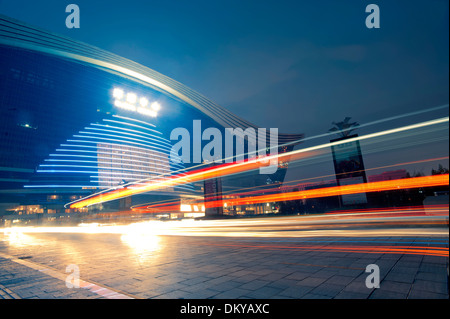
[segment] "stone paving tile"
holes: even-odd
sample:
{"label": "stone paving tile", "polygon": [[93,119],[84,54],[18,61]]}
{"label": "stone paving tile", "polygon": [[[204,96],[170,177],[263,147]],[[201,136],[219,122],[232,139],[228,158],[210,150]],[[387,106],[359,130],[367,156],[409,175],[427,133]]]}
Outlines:
{"label": "stone paving tile", "polygon": [[220,292],[215,290],[208,289],[204,289],[204,290],[194,292],[190,292],[188,296],[193,299],[206,299],[213,298],[218,295],[220,294]]}
{"label": "stone paving tile", "polygon": [[267,285],[269,283],[268,281],[258,280],[255,280],[248,282],[238,287],[242,289],[255,290]]}
{"label": "stone paving tile", "polygon": [[367,296],[367,297],[371,294],[374,289],[375,288],[367,288],[365,284],[365,276],[359,276],[346,286],[343,290],[343,292],[348,292],[362,294]]}
{"label": "stone paving tile", "polygon": [[[346,276],[350,276],[355,277],[363,273],[364,273],[365,269],[351,268],[341,268],[343,269],[339,269],[339,272],[338,270],[337,275]],[[351,267],[353,267],[352,265]]]}
{"label": "stone paving tile", "polygon": [[284,277],[284,279],[289,280],[302,280],[309,277],[311,275],[310,273],[300,272],[294,272]]}
{"label": "stone paving tile", "polygon": [[326,296],[329,298],[331,298],[339,294],[345,287],[345,285],[340,285],[325,283],[323,283],[311,291],[312,294]]}
{"label": "stone paving tile", "polygon": [[328,278],[313,277],[309,277],[299,281],[298,285],[312,287],[316,287],[318,286],[327,280]]}
{"label": "stone paving tile", "polygon": [[284,278],[288,278],[286,277],[290,275],[286,274],[288,273],[278,272],[271,271],[271,273],[261,276],[261,278],[259,279],[271,282],[279,280]]}
{"label": "stone paving tile", "polygon": [[413,285],[414,289],[421,290],[434,293],[443,294],[448,294],[448,284],[444,282],[432,282],[419,279],[415,281]]}
{"label": "stone paving tile", "polygon": [[311,293],[307,294],[303,296],[302,295],[302,299],[329,299],[329,296],[317,294],[316,294]]}
{"label": "stone paving tile", "polygon": [[445,264],[441,264],[429,263],[422,262],[422,263],[419,268],[419,271],[423,272],[442,273],[446,273],[446,268]]}
{"label": "stone paving tile", "polygon": [[440,282],[445,281],[445,276],[442,276],[442,274],[433,273],[429,272],[422,272],[420,271],[416,274],[415,279],[420,280],[429,281]]}
{"label": "stone paving tile", "polygon": [[[243,283],[244,282],[239,282],[231,280],[232,281],[223,282],[219,284],[217,284],[211,287],[211,289],[216,290],[222,292],[241,286]],[[187,289],[189,289],[188,287]]]}
{"label": "stone paving tile", "polygon": [[408,293],[404,293],[391,291],[383,291],[379,289],[376,289],[369,297],[369,299],[406,299],[408,295]]}
{"label": "stone paving tile", "polygon": [[291,298],[299,299],[301,298],[313,289],[313,287],[297,286],[293,287],[290,287],[283,290],[278,293],[279,296],[285,296]]}
{"label": "stone paving tile", "polygon": [[235,299],[241,297],[247,296],[251,291],[249,290],[238,288],[233,288],[229,290],[218,294],[214,296],[214,299]]}
{"label": "stone paving tile", "polygon": [[157,299],[187,299],[191,298],[189,293],[185,292],[185,291],[176,290],[167,293],[158,295],[152,298]]}
{"label": "stone paving tile", "polygon": [[368,294],[364,293],[359,293],[355,292],[345,291],[343,290],[334,297],[333,299],[366,299],[368,298]]}
{"label": "stone paving tile", "polygon": [[299,282],[298,280],[291,280],[284,278],[279,280],[278,280],[268,283],[267,286],[270,287],[282,289],[285,289],[290,287],[297,286]]}
{"label": "stone paving tile", "polygon": [[232,279],[232,281],[237,282],[243,284],[247,283],[249,282],[260,278],[260,276],[254,275],[246,275],[248,276],[243,276],[237,277]]}
{"label": "stone paving tile", "polygon": [[411,284],[407,283],[399,282],[395,281],[383,280],[380,284],[380,288],[376,289],[377,290],[392,292],[399,293],[407,295],[411,288]]}
{"label": "stone paving tile", "polygon": [[252,291],[245,295],[247,297],[254,299],[269,299],[278,294],[282,291],[282,289],[266,286],[265,286],[258,289]]}
{"label": "stone paving tile", "polygon": [[178,288],[176,289],[179,290],[180,290],[192,292],[197,292],[206,289],[210,289],[218,291],[221,291],[217,289],[216,290],[217,285],[207,282],[203,282],[193,285],[185,285],[184,287]]}
{"label": "stone paving tile", "polygon": [[427,291],[415,289],[412,289],[409,294],[408,297],[408,299],[447,299],[448,301],[449,297],[448,294],[443,294],[435,293]]}
{"label": "stone paving tile", "polygon": [[411,284],[413,283],[416,277],[415,273],[399,273],[391,272],[385,276],[383,280]]}
{"label": "stone paving tile", "polygon": [[392,267],[389,273],[406,274],[415,275],[418,271],[418,267],[410,267],[408,263],[408,266],[403,266],[397,263],[396,265]]}
{"label": "stone paving tile", "polygon": [[338,274],[339,272],[339,270],[331,268],[323,268],[313,274],[313,276],[318,278],[322,278],[326,280]]}
{"label": "stone paving tile", "polygon": [[347,285],[354,280],[354,277],[349,276],[335,275],[325,281],[325,283],[330,284],[338,284]]}

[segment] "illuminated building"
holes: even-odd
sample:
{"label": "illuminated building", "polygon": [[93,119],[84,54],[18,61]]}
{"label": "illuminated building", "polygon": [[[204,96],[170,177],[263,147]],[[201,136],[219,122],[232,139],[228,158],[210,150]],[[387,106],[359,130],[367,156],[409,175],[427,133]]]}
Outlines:
{"label": "illuminated building", "polygon": [[[169,160],[172,144],[170,133],[174,127],[189,127],[194,119],[201,119],[205,126],[223,129],[256,127],[182,84],[155,71],[129,60],[92,46],[30,26],[0,14],[0,104],[0,212],[27,212],[32,206],[46,213],[60,213],[77,211],[66,208],[66,204],[93,194],[130,185],[139,185],[140,181],[186,174],[189,166],[182,163],[175,163]],[[203,196],[202,189],[187,183],[77,210],[100,212],[127,210],[133,205],[172,198],[188,199]],[[224,188],[238,186],[253,186],[267,183],[268,177],[254,172],[250,175],[224,179]],[[287,166],[280,162],[280,169],[269,177],[273,182],[282,182]],[[302,135],[279,134],[279,144],[300,140]],[[291,150],[295,145],[285,147],[281,152]]]}

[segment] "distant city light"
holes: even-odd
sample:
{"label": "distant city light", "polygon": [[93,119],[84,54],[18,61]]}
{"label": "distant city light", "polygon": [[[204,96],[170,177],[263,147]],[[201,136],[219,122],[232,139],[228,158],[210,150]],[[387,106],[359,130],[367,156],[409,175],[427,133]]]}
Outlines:
{"label": "distant city light", "polygon": [[159,103],[155,101],[151,104],[147,98],[142,96],[138,97],[138,95],[132,92],[126,92],[119,88],[114,88],[112,94],[114,99],[114,104],[115,106],[125,110],[137,112],[143,115],[152,117],[156,117],[158,112],[161,107]]}
{"label": "distant city light", "polygon": [[181,204],[180,207],[180,211],[183,212],[191,212],[192,210],[191,206],[187,204]]}

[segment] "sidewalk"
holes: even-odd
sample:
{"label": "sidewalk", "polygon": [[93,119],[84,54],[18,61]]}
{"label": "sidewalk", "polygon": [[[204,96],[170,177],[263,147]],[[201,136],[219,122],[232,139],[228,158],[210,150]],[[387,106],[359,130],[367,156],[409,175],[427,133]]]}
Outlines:
{"label": "sidewalk", "polygon": [[[0,299],[35,298],[43,299],[64,298],[87,299],[98,298],[217,299],[235,299],[239,298],[264,299],[448,299],[447,268],[448,258],[443,257],[399,254],[361,253],[341,253],[321,251],[296,251],[241,247],[237,245],[238,239],[167,236],[161,239],[159,250],[131,250],[120,242],[114,235],[60,236],[53,241],[47,241],[51,236],[38,235],[33,240],[42,240],[47,246],[21,246],[13,247],[0,239]],[[69,274],[65,272],[66,266],[73,263],[80,265],[81,288],[67,288],[65,281]],[[365,282],[368,275],[365,271],[367,264],[377,264],[380,268],[380,289],[366,287]]]}

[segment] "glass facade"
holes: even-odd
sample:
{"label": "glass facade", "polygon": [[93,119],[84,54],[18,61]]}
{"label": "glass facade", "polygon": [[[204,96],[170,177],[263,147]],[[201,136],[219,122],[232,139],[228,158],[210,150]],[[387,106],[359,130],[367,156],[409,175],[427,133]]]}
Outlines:
{"label": "glass facade", "polygon": [[[167,130],[158,128],[158,118],[118,107],[113,102],[113,90],[119,87],[146,97],[146,101],[158,101],[167,108],[181,103],[168,97],[153,89],[109,72],[56,57],[12,47],[0,46],[0,98],[1,104],[0,115],[0,199],[6,209],[14,209],[20,205],[47,205],[49,194],[59,194],[58,198],[50,198],[50,204],[60,199],[61,203],[102,190],[153,178],[168,178],[174,174],[185,174],[184,164],[168,161],[172,145],[167,138]],[[160,189],[160,193],[168,192],[181,194],[194,192],[193,186],[188,184],[170,188]]]}

